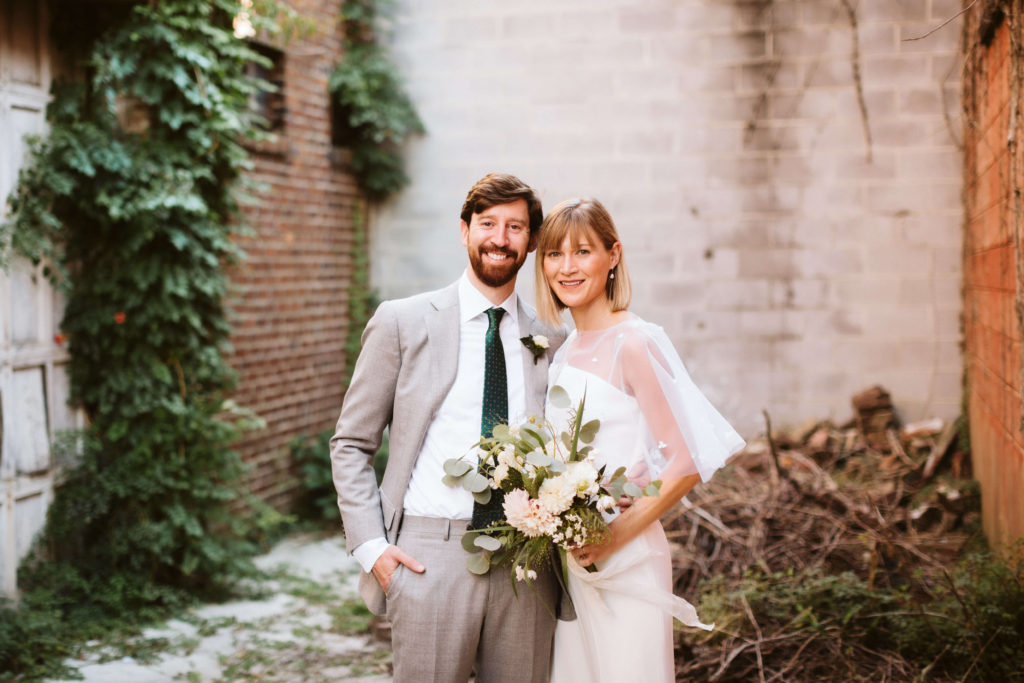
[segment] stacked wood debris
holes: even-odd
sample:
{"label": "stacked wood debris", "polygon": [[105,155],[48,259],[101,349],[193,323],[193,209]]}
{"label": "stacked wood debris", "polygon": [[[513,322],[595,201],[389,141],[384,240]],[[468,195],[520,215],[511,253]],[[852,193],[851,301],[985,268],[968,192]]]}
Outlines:
{"label": "stacked wood debris", "polygon": [[[899,427],[889,394],[877,386],[853,397],[855,417],[845,425],[811,421],[786,433],[774,432],[765,413],[768,437],[753,443],[710,482],[698,488],[664,523],[673,546],[676,594],[692,598],[705,613],[709,585],[716,584],[720,595],[742,595],[745,576],[816,572],[823,577],[852,573],[871,590],[913,590],[925,576],[940,576],[954,561],[978,526],[978,494],[970,476],[970,460],[957,441],[957,424],[934,420]],[[715,632],[680,631],[677,635],[677,679],[707,681],[912,680],[919,671],[898,657],[865,648],[862,643],[844,642],[828,625],[784,624],[752,608],[742,596],[730,609],[710,616],[718,620]]]}

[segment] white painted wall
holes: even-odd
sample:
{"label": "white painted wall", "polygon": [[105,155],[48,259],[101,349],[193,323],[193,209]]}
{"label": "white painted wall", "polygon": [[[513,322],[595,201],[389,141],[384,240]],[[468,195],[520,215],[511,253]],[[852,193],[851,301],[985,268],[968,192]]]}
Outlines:
{"label": "white painted wall", "polygon": [[[853,0],[855,29],[842,0],[445,0],[399,0],[393,35],[395,53],[429,133],[408,148],[412,185],[373,218],[372,283],[386,297],[405,295],[452,281],[466,262],[458,237],[458,212],[468,188],[488,170],[511,171],[539,189],[547,208],[572,195],[600,197],[616,218],[636,284],[634,311],[666,328],[698,383],[745,435],[762,430],[761,408],[768,408],[777,424],[850,416],[849,395],[876,382],[889,388],[905,421],[935,415],[952,419],[960,409],[959,295],[961,226],[958,78],[958,20],[922,41],[909,41],[958,12],[958,0]],[[870,137],[870,161],[853,73],[856,43]]]}

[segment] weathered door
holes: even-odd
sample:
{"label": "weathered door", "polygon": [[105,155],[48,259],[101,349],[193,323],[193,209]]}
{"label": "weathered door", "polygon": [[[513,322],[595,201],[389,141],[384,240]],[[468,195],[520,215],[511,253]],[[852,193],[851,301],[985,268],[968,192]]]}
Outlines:
{"label": "weathered door", "polygon": [[[46,510],[52,496],[54,476],[53,437],[58,431],[80,426],[80,418],[67,407],[68,384],[65,369],[68,357],[57,336],[62,307],[60,297],[42,276],[40,269],[21,259],[14,259],[6,273],[0,271],[0,592],[12,596],[16,590],[16,567],[45,521]],[[44,3],[33,0],[0,0],[0,195],[5,201],[14,185],[25,156],[25,136],[42,132],[50,79],[50,61]],[[1,212],[6,215],[8,208],[4,200]]]}

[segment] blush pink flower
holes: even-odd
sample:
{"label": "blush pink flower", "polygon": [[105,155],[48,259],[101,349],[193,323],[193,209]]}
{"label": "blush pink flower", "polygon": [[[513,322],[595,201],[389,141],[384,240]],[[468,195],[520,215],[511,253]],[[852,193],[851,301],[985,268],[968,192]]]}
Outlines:
{"label": "blush pink flower", "polygon": [[531,500],[527,492],[522,489],[516,489],[506,494],[503,503],[505,517],[509,524],[528,537],[532,538],[543,535],[550,535],[557,531],[558,519],[535,500]]}

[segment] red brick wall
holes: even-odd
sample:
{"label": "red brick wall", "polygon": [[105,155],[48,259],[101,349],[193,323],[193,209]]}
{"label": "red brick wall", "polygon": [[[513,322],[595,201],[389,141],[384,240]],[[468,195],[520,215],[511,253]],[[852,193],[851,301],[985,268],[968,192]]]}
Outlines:
{"label": "red brick wall", "polygon": [[248,462],[255,466],[249,490],[283,509],[301,492],[289,456],[288,443],[296,434],[314,434],[334,426],[343,396],[344,346],[347,327],[347,291],[351,275],[352,209],[357,190],[348,172],[331,163],[331,135],[327,84],[329,73],[340,59],[339,0],[292,0],[291,6],[316,22],[316,33],[285,44],[284,94],[287,110],[284,126],[275,143],[265,145],[256,155],[252,178],[268,186],[258,206],[245,210],[245,218],[256,234],[238,240],[248,256],[233,274],[232,315],[234,352],[230,361],[240,375],[235,400],[267,420],[267,428],[247,435],[238,447]]}
{"label": "red brick wall", "polygon": [[964,316],[967,411],[969,415],[975,475],[981,484],[984,526],[991,543],[1002,543],[1024,536],[1024,434],[1021,411],[1022,395],[1021,366],[1022,321],[1018,309],[1023,295],[1019,267],[1022,225],[1016,215],[1013,188],[1020,190],[1020,151],[1008,143],[1011,114],[1011,83],[1021,67],[1011,55],[1010,21],[1003,20],[988,47],[981,43],[982,27],[987,3],[979,3],[966,22],[965,35],[967,50],[964,97],[968,120],[965,142],[965,198],[967,219],[964,254]]}

